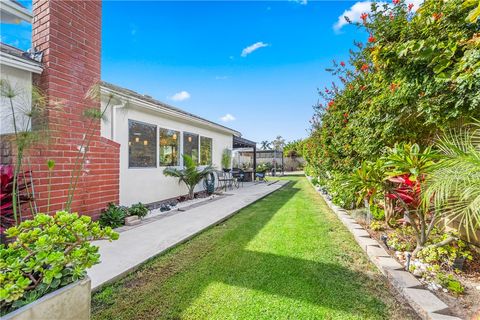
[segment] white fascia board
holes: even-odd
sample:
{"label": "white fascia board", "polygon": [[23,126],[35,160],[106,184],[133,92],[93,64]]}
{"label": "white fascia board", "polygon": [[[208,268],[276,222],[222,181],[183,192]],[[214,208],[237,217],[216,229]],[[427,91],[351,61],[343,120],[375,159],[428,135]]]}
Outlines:
{"label": "white fascia board", "polygon": [[241,137],[241,133],[235,130],[224,127],[205,120],[200,119],[196,117],[177,111],[150,102],[144,101],[135,97],[132,97],[126,94],[103,87],[101,87],[101,94],[113,94],[130,102],[140,107],[157,112],[167,115],[171,117],[177,118],[202,125],[222,132],[226,132],[235,136]]}
{"label": "white fascia board", "polygon": [[0,52],[0,64],[23,70],[38,74],[42,73],[43,69],[40,65],[34,62],[30,62],[26,60],[10,54],[4,52]]}
{"label": "white fascia board", "polygon": [[17,21],[5,21],[5,23],[19,23],[22,21],[24,21],[28,23],[32,23],[33,17],[32,13],[30,13],[27,9],[12,1],[8,0],[1,0],[1,6],[2,16],[5,12],[5,15],[15,17]]}

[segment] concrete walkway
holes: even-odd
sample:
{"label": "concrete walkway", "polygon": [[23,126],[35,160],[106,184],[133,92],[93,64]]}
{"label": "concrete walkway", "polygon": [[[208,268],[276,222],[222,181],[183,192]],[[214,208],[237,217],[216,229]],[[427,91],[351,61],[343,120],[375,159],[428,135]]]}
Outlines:
{"label": "concrete walkway", "polygon": [[99,246],[102,262],[89,270],[88,274],[91,279],[93,292],[102,286],[119,278],[130,272],[147,260],[156,256],[168,249],[191,238],[205,229],[224,220],[250,204],[281,188],[287,181],[279,181],[275,183],[247,184],[242,188],[226,191],[229,195],[215,201],[209,202],[197,207],[183,211],[121,233],[119,240],[111,242],[105,241],[100,241],[93,243]]}

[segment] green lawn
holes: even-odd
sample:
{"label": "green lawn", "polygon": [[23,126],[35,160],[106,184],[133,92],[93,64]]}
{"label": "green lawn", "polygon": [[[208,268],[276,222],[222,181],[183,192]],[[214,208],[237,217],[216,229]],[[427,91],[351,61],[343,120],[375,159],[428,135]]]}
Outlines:
{"label": "green lawn", "polygon": [[352,237],[309,184],[305,178],[291,178],[292,182],[287,186],[243,210],[226,222],[210,229],[186,243],[151,261],[136,272],[93,295],[93,319],[408,319],[412,317],[390,293],[383,278],[365,256]]}

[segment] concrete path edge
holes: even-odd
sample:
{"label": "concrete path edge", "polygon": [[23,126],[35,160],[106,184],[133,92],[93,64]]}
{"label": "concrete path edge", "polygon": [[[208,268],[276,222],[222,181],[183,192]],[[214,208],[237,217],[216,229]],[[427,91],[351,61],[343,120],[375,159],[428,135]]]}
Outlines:
{"label": "concrete path edge", "polygon": [[451,316],[452,313],[448,306],[429,290],[425,289],[423,284],[409,272],[405,271],[403,266],[392,257],[390,255],[376,239],[371,238],[367,231],[351,217],[348,214],[344,209],[335,205],[315,186],[311,182],[311,177],[307,177],[308,181],[339,219],[352,234],[358,244],[367,255],[371,261],[380,271],[385,276],[392,288],[406,300],[414,311],[423,319],[430,320],[462,320],[459,317]]}

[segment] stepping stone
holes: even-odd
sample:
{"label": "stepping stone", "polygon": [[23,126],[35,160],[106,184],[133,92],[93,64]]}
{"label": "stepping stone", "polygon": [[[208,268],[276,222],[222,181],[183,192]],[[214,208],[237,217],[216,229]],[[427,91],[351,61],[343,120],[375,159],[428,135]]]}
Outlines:
{"label": "stepping stone", "polygon": [[[444,310],[449,307],[431,292],[427,290],[421,289],[407,288],[404,290],[406,298],[414,305],[417,305],[419,309],[426,311],[428,313],[432,313],[436,311]],[[438,316],[442,316],[439,313]]]}
{"label": "stepping stone", "polygon": [[429,313],[428,316],[429,319],[434,320],[461,320],[461,318],[453,316],[440,314],[436,313]]}
{"label": "stepping stone", "polygon": [[394,259],[390,257],[375,257],[371,260],[384,272],[382,273],[386,273],[386,270],[390,269],[391,270],[399,270],[403,269],[402,265],[401,265]]}
{"label": "stepping stone", "polygon": [[353,236],[360,237],[370,237],[369,233],[363,229],[353,229],[352,232],[355,235]]}
{"label": "stepping stone", "polygon": [[387,276],[395,285],[397,288],[402,289],[420,286],[421,285],[420,281],[415,278],[411,273],[405,271],[397,270],[386,270]]}
{"label": "stepping stone", "polygon": [[379,246],[378,242],[375,240],[371,238],[361,237],[357,238],[356,237],[357,242],[364,251],[366,251],[368,245],[369,246]]}
{"label": "stepping stone", "polygon": [[390,257],[390,256],[383,248],[376,246],[375,246],[370,245],[366,246],[366,254],[373,258],[376,257]]}

